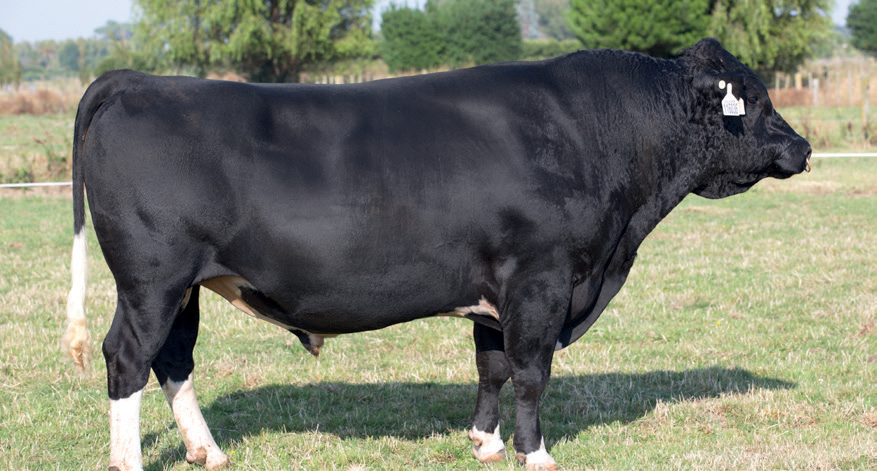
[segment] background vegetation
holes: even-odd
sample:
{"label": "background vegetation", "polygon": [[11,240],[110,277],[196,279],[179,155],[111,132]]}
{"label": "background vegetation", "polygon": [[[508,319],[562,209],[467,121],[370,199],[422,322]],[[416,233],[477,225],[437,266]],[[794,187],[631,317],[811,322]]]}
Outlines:
{"label": "background vegetation", "polygon": [[97,37],[85,39],[81,38],[58,41],[53,40],[15,43],[9,35],[0,30],[0,90],[8,85],[20,86],[22,83],[61,77],[79,77],[83,84],[87,84],[95,75],[112,68],[113,63],[106,60],[112,58],[124,56],[128,53],[128,49],[132,35],[132,26],[111,21],[96,30]]}
{"label": "background vegetation", "polygon": [[311,64],[347,60],[372,54],[371,16],[372,0],[331,0],[318,2],[294,0],[238,2],[227,1],[203,2],[196,0],[136,0],[143,14],[135,29],[138,52],[153,57],[158,51],[156,67],[166,64],[182,68],[191,67],[203,78],[211,68],[231,69],[252,81],[271,82],[296,81],[301,70]]}
{"label": "background vegetation", "polygon": [[572,0],[568,17],[571,30],[586,48],[615,48],[632,50],[660,57],[668,57],[679,52],[683,47],[689,47],[707,34],[708,14],[709,0]]}
{"label": "background vegetation", "polygon": [[516,60],[522,56],[522,36],[514,0],[440,0],[427,2],[424,11],[393,5],[382,15],[383,58],[391,71],[417,69],[434,69],[443,65],[455,67]]}
{"label": "background vegetation", "polygon": [[[135,0],[137,15],[133,24],[109,23],[92,39],[16,43],[0,30],[0,85],[56,76],[79,76],[84,82],[109,69],[126,67],[156,73],[179,73],[203,76],[232,72],[248,80],[276,82],[295,81],[318,74],[355,70],[360,75],[375,62],[385,63],[392,72],[432,70],[508,60],[542,58],[583,48],[604,47],[630,49],[662,57],[673,55],[705,35],[717,37],[746,64],[770,78],[774,72],[796,72],[806,60],[825,53],[824,44],[838,42],[829,18],[830,0],[684,0],[428,0],[422,10],[392,3],[383,7],[380,29],[373,30],[374,0],[260,0],[248,2],[180,0]],[[849,19],[853,45],[864,51],[875,51],[874,20],[877,0],[861,0],[851,8]]]}
{"label": "background vegetation", "polygon": [[852,45],[864,51],[871,53],[877,53],[877,0],[860,0],[851,5],[847,21],[847,25],[851,32],[852,40]]}

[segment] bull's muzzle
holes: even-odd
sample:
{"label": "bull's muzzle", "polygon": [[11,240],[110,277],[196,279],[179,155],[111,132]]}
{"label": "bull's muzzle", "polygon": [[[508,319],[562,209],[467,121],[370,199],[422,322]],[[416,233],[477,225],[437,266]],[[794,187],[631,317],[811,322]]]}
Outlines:
{"label": "bull's muzzle", "polygon": [[810,160],[812,153],[812,148],[806,140],[800,138],[800,141],[793,144],[786,148],[780,157],[773,162],[772,167],[768,174],[772,177],[783,179],[805,172],[809,172],[811,168],[810,164]]}

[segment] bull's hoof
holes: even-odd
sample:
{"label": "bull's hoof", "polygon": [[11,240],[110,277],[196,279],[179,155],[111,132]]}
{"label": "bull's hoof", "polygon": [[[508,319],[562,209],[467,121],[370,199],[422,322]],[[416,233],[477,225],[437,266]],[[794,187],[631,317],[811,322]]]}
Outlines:
{"label": "bull's hoof", "polygon": [[200,447],[196,450],[192,451],[187,451],[186,456],[187,463],[203,466],[209,471],[211,471],[225,468],[230,465],[230,461],[226,455],[217,449],[213,449],[209,450],[204,447]]}
{"label": "bull's hoof", "polygon": [[108,471],[137,471],[142,470],[142,467],[136,466],[131,466],[124,464],[114,463],[108,464]]}
{"label": "bull's hoof", "polygon": [[213,459],[208,459],[208,460],[205,466],[205,470],[211,471],[223,469],[230,467],[230,460],[224,454],[220,454],[222,455]]}
{"label": "bull's hoof", "polygon": [[125,460],[110,460],[110,463],[107,467],[107,471],[143,471],[143,467],[138,460],[135,460],[133,464],[125,462]]}
{"label": "bull's hoof", "polygon": [[481,448],[476,446],[477,447],[473,447],[473,453],[476,458],[479,462],[487,464],[488,463],[503,462],[506,458],[506,454],[505,449],[499,451],[494,453],[490,454],[479,452],[478,448]]}
{"label": "bull's hoof", "polygon": [[524,466],[527,471],[558,471],[559,469],[556,463],[548,456],[548,462],[538,462],[528,459],[528,455],[521,453],[517,453],[516,458],[519,463]]}
{"label": "bull's hoof", "polygon": [[483,463],[490,463],[504,461],[506,456],[505,445],[501,438],[499,431],[499,425],[493,433],[480,431],[475,427],[469,432],[468,437],[473,443],[473,454],[477,460]]}
{"label": "bull's hoof", "polygon": [[543,440],[539,449],[533,452],[525,454],[520,452],[516,453],[516,458],[519,463],[525,466],[528,471],[558,471],[559,468],[554,460],[547,452]]}
{"label": "bull's hoof", "polygon": [[206,465],[207,457],[207,451],[205,447],[201,447],[194,451],[187,451],[186,455],[186,459],[188,463],[192,464],[196,464],[202,466]]}

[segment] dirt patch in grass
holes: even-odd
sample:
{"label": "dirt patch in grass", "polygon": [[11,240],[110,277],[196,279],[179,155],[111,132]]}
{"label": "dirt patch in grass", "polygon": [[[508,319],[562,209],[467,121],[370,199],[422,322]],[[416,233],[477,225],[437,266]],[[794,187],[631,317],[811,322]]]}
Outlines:
{"label": "dirt patch in grass", "polygon": [[877,429],[877,411],[870,411],[863,414],[863,423],[867,426],[871,428]]}
{"label": "dirt patch in grass", "polygon": [[872,319],[863,325],[861,329],[857,332],[856,337],[865,337],[873,333],[875,328],[877,325],[877,319]]}

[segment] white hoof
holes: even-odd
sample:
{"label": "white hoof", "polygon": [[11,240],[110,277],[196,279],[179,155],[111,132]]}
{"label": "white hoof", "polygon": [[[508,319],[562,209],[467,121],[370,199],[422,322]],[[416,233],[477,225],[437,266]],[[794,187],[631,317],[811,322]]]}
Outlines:
{"label": "white hoof", "polygon": [[196,450],[189,450],[186,454],[186,459],[188,463],[204,466],[209,471],[221,469],[230,466],[230,461],[226,455],[217,447],[212,447],[208,448],[200,447]]}
{"label": "white hoof", "polygon": [[142,471],[142,466],[136,465],[131,465],[123,463],[113,463],[111,462],[108,467],[108,471]]}
{"label": "white hoof", "polygon": [[506,455],[505,446],[500,434],[498,424],[493,433],[480,431],[474,426],[468,435],[473,444],[473,453],[476,459],[483,463],[495,462],[504,460]]}
{"label": "white hoof", "polygon": [[521,464],[525,466],[528,471],[557,471],[558,469],[557,465],[553,458],[548,454],[544,445],[544,438],[543,438],[539,449],[533,452],[527,454],[519,453],[516,454],[516,458]]}

